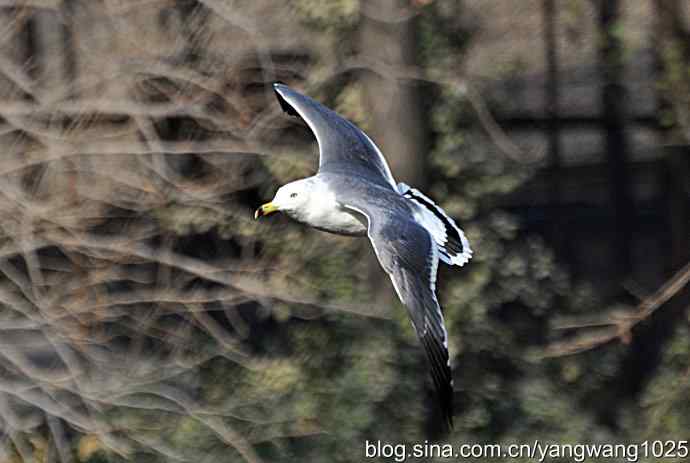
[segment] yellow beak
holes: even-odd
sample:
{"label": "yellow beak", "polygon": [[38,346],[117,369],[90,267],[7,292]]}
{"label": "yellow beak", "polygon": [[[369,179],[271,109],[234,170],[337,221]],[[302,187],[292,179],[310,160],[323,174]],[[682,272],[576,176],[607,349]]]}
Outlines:
{"label": "yellow beak", "polygon": [[278,211],[278,208],[271,202],[265,204],[260,207],[255,211],[254,218],[257,219],[262,216],[266,216]]}

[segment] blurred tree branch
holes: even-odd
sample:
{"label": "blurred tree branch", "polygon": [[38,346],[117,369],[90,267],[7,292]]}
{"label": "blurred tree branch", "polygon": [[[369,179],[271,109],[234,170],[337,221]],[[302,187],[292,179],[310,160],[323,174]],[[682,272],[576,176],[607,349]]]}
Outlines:
{"label": "blurred tree branch", "polygon": [[690,281],[690,263],[688,263],[660,287],[653,294],[646,298],[632,311],[618,311],[602,319],[583,321],[574,320],[566,322],[562,321],[556,323],[554,328],[561,330],[585,330],[576,334],[573,339],[553,343],[547,347],[542,356],[547,357],[556,357],[575,354],[596,348],[618,339],[625,343],[629,343],[633,328],[640,323],[646,320],[672,298],[678,294]]}

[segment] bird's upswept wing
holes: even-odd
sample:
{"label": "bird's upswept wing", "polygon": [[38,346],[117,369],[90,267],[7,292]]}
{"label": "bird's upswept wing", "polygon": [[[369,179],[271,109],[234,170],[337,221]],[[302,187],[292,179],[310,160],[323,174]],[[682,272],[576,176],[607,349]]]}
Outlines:
{"label": "bird's upswept wing", "polygon": [[300,117],[309,127],[314,134],[318,142],[320,155],[319,172],[342,173],[364,177],[369,181],[397,190],[396,184],[388,166],[380,150],[366,134],[352,123],[309,97],[302,94],[281,83],[274,83],[273,87],[282,108],[288,114]]}
{"label": "bird's upswept wing", "polygon": [[346,206],[367,217],[369,222],[368,235],[381,266],[389,275],[398,296],[407,309],[414,328],[425,350],[430,366],[431,374],[439,399],[442,415],[447,426],[452,429],[453,403],[453,384],[447,345],[447,336],[442,312],[435,293],[436,277],[439,259],[439,252],[427,230],[413,220],[400,217],[394,214],[388,214],[384,211],[366,210],[361,207]]}

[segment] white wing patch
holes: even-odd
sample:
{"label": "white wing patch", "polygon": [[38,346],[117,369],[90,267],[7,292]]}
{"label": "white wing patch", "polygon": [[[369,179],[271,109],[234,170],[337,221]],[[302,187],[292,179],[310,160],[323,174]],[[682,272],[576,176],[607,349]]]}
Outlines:
{"label": "white wing patch", "polygon": [[455,265],[462,266],[469,261],[473,253],[465,234],[445,212],[429,198],[418,190],[414,189],[403,183],[398,183],[397,188],[401,195],[418,205],[418,211],[415,215],[415,220],[428,230],[437,245],[439,252],[439,258],[448,265]]}

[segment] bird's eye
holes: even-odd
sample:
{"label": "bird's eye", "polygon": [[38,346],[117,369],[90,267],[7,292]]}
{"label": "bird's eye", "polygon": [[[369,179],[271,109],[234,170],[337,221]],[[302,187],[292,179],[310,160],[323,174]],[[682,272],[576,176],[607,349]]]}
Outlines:
{"label": "bird's eye", "polygon": [[290,193],[290,198],[295,198],[297,195],[297,193],[292,193],[291,195]]}

